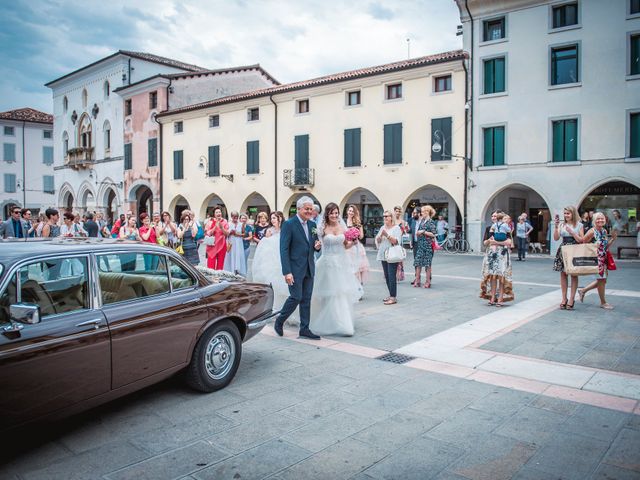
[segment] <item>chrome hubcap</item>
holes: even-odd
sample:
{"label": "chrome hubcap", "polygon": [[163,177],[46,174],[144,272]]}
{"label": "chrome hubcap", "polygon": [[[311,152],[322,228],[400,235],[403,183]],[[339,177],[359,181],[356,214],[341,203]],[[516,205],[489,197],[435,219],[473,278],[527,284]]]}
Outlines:
{"label": "chrome hubcap", "polygon": [[225,377],[232,367],[235,359],[235,345],[232,337],[228,332],[222,331],[214,336],[208,343],[205,355],[205,368],[208,374],[212,379],[217,380]]}

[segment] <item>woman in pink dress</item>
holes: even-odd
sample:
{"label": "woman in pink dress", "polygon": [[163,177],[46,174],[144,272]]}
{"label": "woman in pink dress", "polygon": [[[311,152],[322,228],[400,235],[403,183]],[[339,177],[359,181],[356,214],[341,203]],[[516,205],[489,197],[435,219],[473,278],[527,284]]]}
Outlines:
{"label": "woman in pink dress", "polygon": [[214,237],[214,245],[206,245],[207,267],[216,270],[223,270],[225,258],[227,251],[226,238],[229,233],[228,222],[222,217],[222,208],[216,207],[212,218],[210,219],[205,227],[205,235]]}
{"label": "woman in pink dress", "polygon": [[359,211],[357,207],[351,204],[347,209],[347,217],[346,224],[348,228],[357,228],[360,232],[359,239],[355,241],[353,247],[347,250],[347,253],[351,261],[352,269],[358,281],[362,287],[366,280],[370,268],[365,249],[362,242],[364,238],[364,231]]}

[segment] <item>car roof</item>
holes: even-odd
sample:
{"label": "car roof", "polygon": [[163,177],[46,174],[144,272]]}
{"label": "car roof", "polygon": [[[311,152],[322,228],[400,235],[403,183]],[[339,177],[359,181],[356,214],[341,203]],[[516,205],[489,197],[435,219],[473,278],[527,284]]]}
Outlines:
{"label": "car roof", "polygon": [[6,239],[0,240],[0,262],[7,266],[23,259],[29,259],[35,255],[50,254],[73,254],[85,252],[98,253],[102,251],[110,251],[117,247],[125,246],[132,251],[142,249],[146,250],[153,249],[161,253],[173,253],[168,248],[146,242],[107,238],[56,238],[50,239],[30,238],[28,239]]}

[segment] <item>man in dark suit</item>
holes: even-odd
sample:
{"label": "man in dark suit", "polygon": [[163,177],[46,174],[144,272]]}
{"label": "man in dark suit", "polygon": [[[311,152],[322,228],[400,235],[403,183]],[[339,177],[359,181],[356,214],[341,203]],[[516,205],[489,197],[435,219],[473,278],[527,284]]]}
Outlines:
{"label": "man in dark suit", "polygon": [[27,238],[29,227],[28,223],[21,218],[21,208],[17,207],[13,207],[11,213],[11,217],[0,225],[0,236],[3,238]]}
{"label": "man in dark suit", "polygon": [[317,235],[316,225],[311,219],[314,212],[313,200],[305,195],[296,202],[297,214],[282,224],[280,235],[280,248],[282,272],[289,287],[290,295],[284,304],[275,322],[274,329],[279,336],[283,336],[283,325],[286,320],[295,310],[299,305],[300,317],[300,337],[317,340],[321,337],[312,333],[309,327],[310,321],[310,307],[315,271],[314,251],[320,251],[321,245]]}

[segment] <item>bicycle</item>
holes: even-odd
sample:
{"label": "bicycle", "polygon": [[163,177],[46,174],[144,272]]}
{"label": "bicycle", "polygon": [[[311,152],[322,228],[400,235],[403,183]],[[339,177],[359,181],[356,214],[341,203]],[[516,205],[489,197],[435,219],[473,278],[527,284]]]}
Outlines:
{"label": "bicycle", "polygon": [[446,238],[442,242],[438,242],[438,245],[445,251],[449,253],[466,253],[471,251],[469,243],[464,237],[464,233],[460,230],[457,227],[455,231],[449,231]]}

